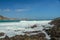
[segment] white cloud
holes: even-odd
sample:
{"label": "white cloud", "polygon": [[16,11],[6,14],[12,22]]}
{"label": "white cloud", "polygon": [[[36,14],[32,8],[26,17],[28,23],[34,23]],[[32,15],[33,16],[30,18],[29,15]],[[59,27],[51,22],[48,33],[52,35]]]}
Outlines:
{"label": "white cloud", "polygon": [[27,9],[17,9],[14,11],[18,12],[27,11]]}
{"label": "white cloud", "polygon": [[3,11],[6,12],[10,12],[12,10],[8,9],[4,9]]}
{"label": "white cloud", "polygon": [[21,12],[28,11],[28,9],[16,9],[12,10],[12,9],[7,8],[5,9],[0,9],[0,12]]}

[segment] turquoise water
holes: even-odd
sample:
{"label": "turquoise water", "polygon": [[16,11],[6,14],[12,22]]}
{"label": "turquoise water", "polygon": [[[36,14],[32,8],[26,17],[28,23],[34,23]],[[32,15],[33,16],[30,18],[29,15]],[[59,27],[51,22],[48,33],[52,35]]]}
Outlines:
{"label": "turquoise water", "polygon": [[0,20],[0,22],[19,22],[21,20]]}
{"label": "turquoise water", "polygon": [[0,24],[2,22],[14,22],[25,21],[48,21],[53,19],[30,19],[28,20],[0,20]]}

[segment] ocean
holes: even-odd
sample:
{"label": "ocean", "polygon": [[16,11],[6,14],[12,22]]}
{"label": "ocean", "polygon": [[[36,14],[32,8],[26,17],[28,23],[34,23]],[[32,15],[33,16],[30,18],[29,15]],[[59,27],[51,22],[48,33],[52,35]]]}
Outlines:
{"label": "ocean", "polygon": [[[46,32],[42,30],[45,28],[46,29],[50,29],[48,28],[53,26],[49,24],[47,24],[53,20],[37,20],[39,21],[35,20],[29,21],[24,21],[20,20],[19,22],[13,22],[15,21],[9,22],[10,21],[6,22],[8,21],[4,22],[2,22],[4,21],[0,22],[0,32],[4,32],[5,34],[5,35],[0,37],[0,38],[4,38],[6,35],[10,37],[12,37],[16,35],[24,35],[25,33],[24,32],[36,31],[40,31],[44,33],[45,34],[47,39],[51,39],[50,38]],[[37,25],[37,27],[33,28],[30,27],[34,25]],[[31,33],[33,34],[28,34],[29,36],[32,35],[38,34],[36,33]],[[44,26],[44,27],[43,28],[43,26]]]}

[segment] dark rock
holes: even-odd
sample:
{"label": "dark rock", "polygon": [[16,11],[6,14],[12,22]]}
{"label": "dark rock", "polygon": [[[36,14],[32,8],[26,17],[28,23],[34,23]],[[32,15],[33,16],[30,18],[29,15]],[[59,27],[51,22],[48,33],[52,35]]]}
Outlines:
{"label": "dark rock", "polygon": [[0,34],[0,38],[2,35],[3,37],[5,33],[1,32]]}
{"label": "dark rock", "polygon": [[50,33],[51,37],[51,40],[60,40],[60,18],[58,18],[54,19],[51,23],[50,21],[50,24],[55,25],[47,32]]}
{"label": "dark rock", "polygon": [[60,17],[58,18],[56,18],[50,22],[50,24],[59,25],[60,25]]}
{"label": "dark rock", "polygon": [[11,39],[7,36],[5,36],[4,40],[9,40]]}
{"label": "dark rock", "polygon": [[6,38],[1,38],[0,40],[46,40],[45,35],[44,33],[40,33],[38,34],[29,36],[25,35],[17,35],[13,37],[10,37],[10,38],[7,36],[4,37]]}
{"label": "dark rock", "polygon": [[31,26],[31,28],[33,28],[37,27],[36,23],[35,25]]}
{"label": "dark rock", "polygon": [[51,29],[45,29],[45,30],[49,36],[51,33]]}

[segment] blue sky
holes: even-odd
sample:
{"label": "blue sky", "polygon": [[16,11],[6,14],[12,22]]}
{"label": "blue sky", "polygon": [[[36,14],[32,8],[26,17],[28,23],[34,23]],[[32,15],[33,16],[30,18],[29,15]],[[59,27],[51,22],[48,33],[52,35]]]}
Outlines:
{"label": "blue sky", "polygon": [[12,18],[26,18],[39,19],[50,19],[58,17],[60,17],[60,0],[0,0],[0,15],[1,15]]}

